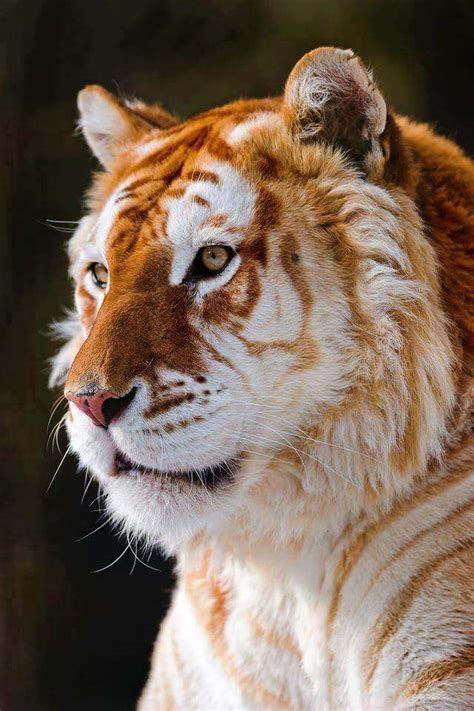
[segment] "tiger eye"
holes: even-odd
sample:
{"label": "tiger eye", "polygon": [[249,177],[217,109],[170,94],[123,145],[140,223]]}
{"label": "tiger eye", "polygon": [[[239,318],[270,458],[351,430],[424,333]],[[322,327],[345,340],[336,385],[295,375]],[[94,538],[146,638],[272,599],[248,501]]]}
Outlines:
{"label": "tiger eye", "polygon": [[229,261],[232,253],[229,247],[219,245],[206,247],[201,251],[201,261],[206,270],[210,272],[217,272],[223,269]]}
{"label": "tiger eye", "polygon": [[94,282],[100,289],[105,289],[108,283],[108,269],[104,264],[96,262],[91,264],[89,268]]}

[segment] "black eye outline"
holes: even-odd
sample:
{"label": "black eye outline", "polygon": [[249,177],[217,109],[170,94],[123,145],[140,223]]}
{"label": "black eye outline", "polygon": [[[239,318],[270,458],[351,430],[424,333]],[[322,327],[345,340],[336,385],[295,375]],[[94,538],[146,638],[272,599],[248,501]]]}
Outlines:
{"label": "black eye outline", "polygon": [[[185,277],[184,282],[188,284],[194,284],[200,281],[216,277],[222,274],[236,255],[236,251],[230,246],[222,244],[216,244],[214,245],[206,245],[200,248],[195,257]],[[213,248],[222,248],[226,250],[227,254],[227,260],[220,269],[216,270],[209,269],[203,262],[202,257],[204,251]]]}
{"label": "black eye outline", "polygon": [[108,269],[103,263],[95,262],[89,265],[88,270],[91,273],[93,282],[99,289],[103,290],[107,287],[108,283],[108,279],[104,282],[97,276],[96,269],[97,267],[101,267],[106,270],[108,276]]}

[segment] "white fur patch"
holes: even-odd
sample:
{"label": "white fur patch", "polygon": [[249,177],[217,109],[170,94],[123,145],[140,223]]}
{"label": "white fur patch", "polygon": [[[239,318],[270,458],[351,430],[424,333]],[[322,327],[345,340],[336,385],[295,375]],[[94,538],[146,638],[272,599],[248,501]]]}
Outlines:
{"label": "white fur patch", "polygon": [[226,137],[226,141],[229,145],[234,146],[243,141],[248,139],[254,133],[255,129],[264,128],[270,128],[274,126],[276,130],[282,123],[282,119],[280,115],[274,112],[257,112],[245,121],[243,121],[229,131],[228,135]]}
{"label": "white fur patch", "polygon": [[155,153],[160,150],[168,143],[168,139],[164,137],[157,137],[157,138],[140,143],[134,147],[133,152],[134,156],[138,159],[143,159]]}
{"label": "white fur patch", "polygon": [[[236,249],[241,241],[244,232],[253,219],[256,200],[255,191],[243,177],[231,166],[214,160],[210,160],[200,167],[219,176],[219,184],[204,180],[192,182],[181,197],[167,199],[168,217],[166,228],[169,240],[174,246],[174,254],[170,280],[173,285],[181,283],[198,250],[205,245],[223,244]],[[226,271],[217,279],[201,285],[202,293],[212,288],[220,286],[232,276],[238,266],[237,260],[231,269]],[[222,226],[216,227],[208,224],[209,219],[216,216],[222,216],[224,220]],[[193,196],[198,196],[207,201],[208,205],[203,205],[192,200]]]}

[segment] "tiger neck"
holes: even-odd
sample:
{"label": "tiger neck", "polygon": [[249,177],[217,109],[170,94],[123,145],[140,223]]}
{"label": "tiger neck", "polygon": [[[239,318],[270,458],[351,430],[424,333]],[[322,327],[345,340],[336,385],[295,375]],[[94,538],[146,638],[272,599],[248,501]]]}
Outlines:
{"label": "tiger neck", "polygon": [[314,667],[313,650],[318,648],[318,634],[324,643],[325,630],[332,613],[332,606],[337,603],[341,581],[362,550],[392,523],[401,527],[404,514],[415,511],[420,503],[439,493],[462,481],[472,469],[474,442],[472,438],[463,440],[450,455],[444,467],[418,485],[410,497],[397,502],[386,512],[361,511],[357,517],[353,508],[333,516],[331,520],[322,518],[313,529],[314,538],[294,542],[278,549],[271,541],[249,542],[235,530],[234,539],[220,537],[192,542],[180,557],[179,587],[198,614],[200,624],[215,647],[225,651],[226,640],[239,640],[242,625],[250,625],[254,636],[269,640],[281,647],[290,648],[302,661],[301,673],[319,668],[319,663]]}
{"label": "tiger neck", "polygon": [[[287,500],[286,515],[271,503],[271,497],[259,511],[254,511],[254,524],[243,514],[235,515],[226,527],[213,534],[201,534],[186,546],[179,557],[178,566],[182,579],[199,576],[225,581],[226,588],[239,587],[243,575],[255,576],[262,583],[254,589],[257,598],[267,584],[282,594],[292,597],[305,589],[314,598],[322,588],[327,571],[341,555],[348,542],[363,538],[367,532],[396,518],[406,509],[414,508],[418,502],[437,490],[440,484],[463,475],[467,463],[474,461],[474,435],[472,431],[472,393],[464,403],[462,417],[458,418],[462,425],[445,450],[442,462],[435,461],[424,470],[406,479],[405,486],[380,491],[352,486],[346,482],[334,497],[311,497],[300,484],[303,474],[323,478],[325,469],[316,460],[309,468],[301,466],[297,476],[270,467],[268,473],[273,485],[278,474],[287,480]],[[279,535],[270,526],[279,520]],[[255,518],[259,518],[260,530],[255,529]]]}
{"label": "tiger neck", "polygon": [[[361,410],[354,412],[352,420],[358,424],[351,432],[351,420],[345,419],[344,426],[308,427],[298,445],[284,448],[262,464],[248,462],[249,471],[241,472],[256,483],[247,491],[245,506],[239,509],[217,528],[200,534],[188,544],[180,554],[178,565],[183,579],[205,568],[208,575],[225,579],[228,586],[239,585],[239,577],[250,572],[261,580],[271,583],[273,588],[297,589],[308,588],[314,596],[334,558],[340,555],[342,543],[363,534],[368,528],[386,522],[405,506],[411,506],[432,487],[464,467],[465,461],[474,461],[474,437],[472,433],[474,389],[471,376],[458,380],[454,407],[445,413],[442,440],[435,440],[424,450],[429,454],[419,467],[407,467],[403,472],[383,449],[378,453],[364,451],[362,441],[356,434],[369,429],[371,418],[369,411],[364,422]],[[340,436],[340,432],[349,433],[349,437]]]}

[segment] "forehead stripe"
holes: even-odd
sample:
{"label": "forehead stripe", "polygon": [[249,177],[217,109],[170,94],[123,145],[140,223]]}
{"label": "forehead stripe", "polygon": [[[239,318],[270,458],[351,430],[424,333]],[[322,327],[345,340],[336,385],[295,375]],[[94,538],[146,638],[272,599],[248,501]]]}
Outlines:
{"label": "forehead stripe", "polygon": [[199,169],[197,170],[189,171],[182,177],[186,180],[193,182],[207,181],[217,185],[220,183],[220,178],[216,173],[209,171]]}
{"label": "forehead stripe", "polygon": [[191,200],[197,204],[202,206],[205,207],[210,207],[210,202],[201,196],[196,194],[192,196]]}
{"label": "forehead stripe", "polygon": [[162,182],[161,180],[148,176],[140,178],[136,179],[128,185],[125,186],[125,191],[132,192],[137,189],[146,185],[157,184]]}

